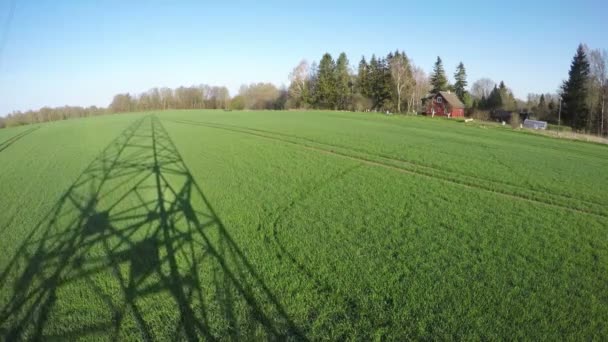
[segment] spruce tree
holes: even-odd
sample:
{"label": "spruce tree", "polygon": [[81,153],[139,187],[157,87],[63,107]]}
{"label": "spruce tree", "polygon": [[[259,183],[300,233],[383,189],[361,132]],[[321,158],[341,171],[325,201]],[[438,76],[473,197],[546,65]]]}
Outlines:
{"label": "spruce tree", "polygon": [[368,95],[372,102],[373,108],[377,110],[383,110],[390,101],[392,92],[391,91],[392,80],[389,66],[387,61],[383,58],[378,59],[373,55],[369,66]]}
{"label": "spruce tree", "polygon": [[357,78],[357,88],[359,93],[367,97],[368,95],[368,78],[369,66],[364,56],[361,60],[359,63]]}
{"label": "spruce tree", "polygon": [[342,110],[347,109],[350,102],[351,95],[350,84],[349,62],[347,57],[345,53],[341,53],[336,61],[335,76],[336,101],[337,109]]}
{"label": "spruce tree", "polygon": [[539,97],[539,102],[536,108],[536,116],[540,118],[544,118],[546,116],[547,108],[546,100],[544,94],[541,94],[540,99]]}
{"label": "spruce tree", "polygon": [[442,62],[441,58],[438,56],[435,64],[433,70],[431,77],[432,93],[436,93],[440,91],[444,91],[448,89],[448,82]]}
{"label": "spruce tree", "polygon": [[589,112],[586,101],[587,93],[587,84],[590,72],[590,67],[583,45],[580,44],[572,61],[569,73],[569,78],[564,83],[562,87],[562,117],[566,123],[577,129],[583,129],[586,125]]}
{"label": "spruce tree", "polygon": [[467,84],[466,75],[466,71],[464,66],[462,62],[460,62],[458,66],[454,75],[456,81],[454,85],[454,88],[455,92],[460,100],[464,103],[465,103],[466,87],[468,83]]}
{"label": "spruce tree", "polygon": [[544,94],[541,94],[540,99],[539,97],[539,102],[538,107],[540,108],[544,108],[546,106],[546,102]]}
{"label": "spruce tree", "polygon": [[500,106],[496,108],[498,108],[510,111],[512,111],[516,110],[517,104],[515,99],[512,93],[506,86],[503,80],[502,82],[501,80],[498,90],[500,101],[499,100]]}
{"label": "spruce tree", "polygon": [[336,109],[336,87],[335,72],[336,66],[334,61],[329,53],[323,54],[323,56],[319,64],[317,77],[316,92],[316,103],[319,108],[326,109]]}
{"label": "spruce tree", "polygon": [[493,89],[487,99],[487,108],[491,110],[494,110],[502,108],[503,102],[502,104],[502,99],[500,89],[495,85]]}

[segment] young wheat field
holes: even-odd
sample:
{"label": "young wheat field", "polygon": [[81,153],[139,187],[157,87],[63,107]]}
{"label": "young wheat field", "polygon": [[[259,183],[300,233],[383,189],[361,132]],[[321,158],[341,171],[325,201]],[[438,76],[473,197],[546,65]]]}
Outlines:
{"label": "young wheat field", "polygon": [[355,340],[452,339],[607,340],[608,334],[608,146],[560,140],[499,127],[485,128],[451,120],[341,112],[282,112],[168,111],[95,117],[0,130],[0,340],[224,340],[228,339]]}

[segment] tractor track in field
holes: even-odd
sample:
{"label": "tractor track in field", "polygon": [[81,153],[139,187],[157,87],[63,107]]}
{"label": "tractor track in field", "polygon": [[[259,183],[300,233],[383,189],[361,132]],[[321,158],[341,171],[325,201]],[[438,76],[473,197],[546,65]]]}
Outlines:
{"label": "tractor track in field", "polygon": [[[248,133],[257,135],[251,132],[255,132],[264,137],[288,142],[298,144],[296,141],[273,137],[280,136],[290,139],[302,140],[317,145],[326,146],[332,151],[337,148],[373,157],[392,162],[410,165],[413,167],[426,169],[432,172],[450,173],[456,170],[446,170],[436,166],[428,165],[383,154],[376,154],[370,153],[364,150],[346,146],[331,144],[319,142],[309,138],[291,135],[283,133],[263,130],[235,125],[213,123],[188,120],[166,120],[186,124],[192,124],[212,126],[218,126],[216,128],[222,128],[226,129],[231,128],[243,133]],[[544,196],[548,195],[568,201],[574,200],[588,205],[601,207],[608,206],[608,203],[600,203],[571,196],[562,194],[554,193],[550,191],[543,191],[531,189],[513,183],[485,178],[461,173],[459,177],[469,178],[471,183],[482,181],[498,186],[515,188],[529,193],[533,193],[539,196]],[[497,157],[493,156],[495,160],[500,163]],[[508,168],[508,165],[501,163],[501,165]],[[273,135],[275,136],[268,136],[268,134]],[[310,147],[312,146],[304,145]]]}
{"label": "tractor track in field", "polygon": [[6,149],[19,140],[30,134],[34,132],[40,128],[40,126],[35,126],[37,127],[32,127],[24,131],[10,137],[1,142],[0,143],[0,152]]}
{"label": "tractor track in field", "polygon": [[[285,134],[238,126],[187,120],[163,119],[163,120],[180,124],[192,125],[224,130],[236,133],[245,134],[269,140],[284,142],[314,151],[345,158],[371,165],[390,169],[409,174],[421,176],[473,189],[480,190],[507,197],[528,202],[542,204],[553,207],[604,218],[608,218],[608,213],[598,208],[589,209],[580,207],[575,207],[562,203],[566,201],[576,201],[594,207],[602,207],[606,205],[558,194],[529,189],[507,183],[499,182],[476,177],[475,181],[459,179],[439,174],[449,172],[441,169],[395,158],[372,154],[360,150],[313,141],[315,140]],[[507,191],[492,187],[491,185],[514,188],[527,194]],[[336,149],[340,149],[360,155],[349,154]],[[491,184],[489,185],[478,184],[479,180]],[[296,141],[294,139],[307,141],[309,144]],[[397,165],[395,163],[407,165],[411,168]],[[465,175],[466,179],[474,177]],[[310,144],[321,145],[312,147]],[[549,200],[545,197],[554,197]]]}

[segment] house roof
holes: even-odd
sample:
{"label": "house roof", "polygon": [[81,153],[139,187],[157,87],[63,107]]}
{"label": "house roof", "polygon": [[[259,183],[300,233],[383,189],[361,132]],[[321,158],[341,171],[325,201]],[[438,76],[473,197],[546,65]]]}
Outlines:
{"label": "house roof", "polygon": [[462,108],[466,107],[464,105],[456,95],[455,93],[448,92],[444,91],[440,91],[439,94],[454,108]]}

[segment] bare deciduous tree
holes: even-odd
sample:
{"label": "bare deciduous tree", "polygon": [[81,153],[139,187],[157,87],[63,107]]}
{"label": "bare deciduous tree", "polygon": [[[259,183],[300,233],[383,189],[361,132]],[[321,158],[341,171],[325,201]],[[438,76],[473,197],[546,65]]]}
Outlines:
{"label": "bare deciduous tree", "polygon": [[288,96],[293,106],[299,109],[305,101],[308,87],[307,83],[310,73],[310,66],[306,60],[302,60],[292,71],[289,75],[290,85],[288,91]]}
{"label": "bare deciduous tree", "polygon": [[[397,96],[397,112],[401,113],[401,102],[406,98],[406,92],[412,92],[413,85],[414,81],[412,75],[412,71],[407,56],[403,53],[397,52],[389,61],[389,66],[395,89],[395,92]],[[408,102],[408,111],[411,109]]]}
{"label": "bare deciduous tree", "polygon": [[471,87],[471,95],[477,99],[485,98],[487,99],[492,91],[496,84],[494,81],[488,78],[481,78],[473,83]]}
{"label": "bare deciduous tree", "polygon": [[422,68],[412,65],[412,75],[414,83],[413,91],[411,94],[410,100],[408,103],[408,112],[413,110],[417,111],[421,110],[422,104],[422,98],[431,90],[430,81],[427,75]]}
{"label": "bare deciduous tree", "polygon": [[591,79],[591,95],[595,99],[591,99],[600,110],[599,117],[600,118],[598,128],[600,134],[604,133],[605,114],[606,98],[608,95],[608,52],[605,50],[594,49],[589,52],[588,57],[590,63]]}
{"label": "bare deciduous tree", "polygon": [[243,99],[245,109],[277,109],[277,102],[281,96],[281,93],[277,87],[270,83],[256,83],[258,84],[244,85],[240,87],[239,94]]}

